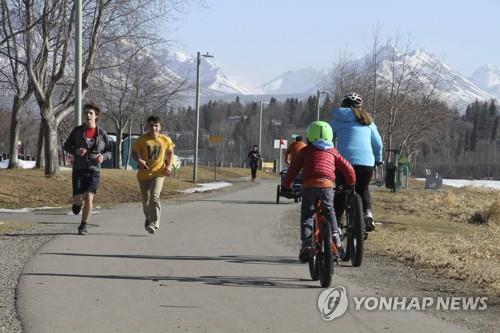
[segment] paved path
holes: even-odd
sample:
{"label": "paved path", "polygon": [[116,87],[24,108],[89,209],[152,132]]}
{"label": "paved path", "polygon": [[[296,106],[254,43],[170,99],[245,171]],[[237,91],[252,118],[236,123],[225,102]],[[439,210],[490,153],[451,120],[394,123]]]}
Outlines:
{"label": "paved path", "polygon": [[[263,182],[235,192],[215,195],[200,195],[196,201],[171,202],[165,205],[162,213],[161,232],[152,236],[143,229],[143,219],[138,205],[125,206],[108,210],[94,216],[92,222],[98,226],[89,229],[89,236],[60,235],[43,247],[25,268],[19,284],[18,309],[26,332],[197,332],[459,332],[463,330],[423,313],[415,312],[357,312],[351,307],[344,316],[331,322],[322,321],[316,302],[320,292],[319,283],[310,281],[307,266],[297,263],[295,250],[284,247],[273,238],[279,217],[294,204],[275,204],[275,183]],[[332,286],[345,286],[351,295],[376,295],[375,291],[358,287],[335,275]],[[77,217],[68,216],[67,220],[77,221]]]}

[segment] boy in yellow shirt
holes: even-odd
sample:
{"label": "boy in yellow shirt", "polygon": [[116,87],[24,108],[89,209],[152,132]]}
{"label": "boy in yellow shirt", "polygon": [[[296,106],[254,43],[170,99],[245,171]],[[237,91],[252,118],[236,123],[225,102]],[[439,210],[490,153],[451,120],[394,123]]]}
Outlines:
{"label": "boy in yellow shirt", "polygon": [[174,150],[175,145],[169,137],[160,133],[161,129],[160,117],[156,116],[149,116],[147,120],[148,133],[140,136],[134,144],[132,150],[132,157],[137,162],[138,166],[137,178],[142,196],[142,203],[145,216],[145,229],[152,234],[159,230],[160,219],[161,215],[161,207],[160,196],[164,180],[164,176],[171,176]]}

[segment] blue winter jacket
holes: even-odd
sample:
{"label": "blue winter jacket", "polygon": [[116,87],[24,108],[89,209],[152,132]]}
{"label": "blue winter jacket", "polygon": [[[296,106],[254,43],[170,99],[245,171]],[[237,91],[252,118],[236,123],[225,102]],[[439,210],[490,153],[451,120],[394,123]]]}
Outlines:
{"label": "blue winter jacket", "polygon": [[382,140],[375,124],[368,125],[363,125],[357,122],[353,111],[349,108],[337,108],[332,110],[332,119],[331,124],[334,134],[334,142],[336,141],[337,150],[353,165],[370,166],[374,166],[376,161],[382,161],[382,155],[383,145]]}

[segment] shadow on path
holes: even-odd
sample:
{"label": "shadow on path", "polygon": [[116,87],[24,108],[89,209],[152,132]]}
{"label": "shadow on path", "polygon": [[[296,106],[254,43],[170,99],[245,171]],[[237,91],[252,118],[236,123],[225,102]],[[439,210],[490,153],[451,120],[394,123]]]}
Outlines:
{"label": "shadow on path", "polygon": [[[231,263],[255,264],[278,265],[301,265],[296,258],[285,256],[256,256],[234,255],[210,256],[166,256],[156,255],[112,254],[99,254],[77,253],[44,252],[39,254],[44,255],[57,255],[64,256],[87,257],[107,258],[130,259],[162,260],[187,261],[225,261]],[[146,234],[144,237],[148,237]]]}
{"label": "shadow on path", "polygon": [[115,280],[128,280],[151,281],[155,282],[164,281],[174,281],[186,283],[202,283],[210,285],[224,286],[241,287],[270,288],[302,289],[309,288],[316,288],[320,287],[301,283],[302,282],[310,282],[310,280],[278,277],[266,277],[244,276],[219,276],[215,275],[211,276],[187,277],[165,276],[151,276],[129,275],[104,275],[82,274],[48,273],[24,273],[23,276],[65,277],[74,278],[108,279]]}

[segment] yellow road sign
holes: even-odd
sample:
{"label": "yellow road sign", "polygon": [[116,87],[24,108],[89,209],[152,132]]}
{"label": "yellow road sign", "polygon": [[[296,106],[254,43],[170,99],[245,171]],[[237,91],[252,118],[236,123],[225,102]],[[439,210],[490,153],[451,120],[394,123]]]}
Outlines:
{"label": "yellow road sign", "polygon": [[209,142],[213,144],[219,143],[223,141],[224,140],[224,136],[220,135],[209,135]]}

